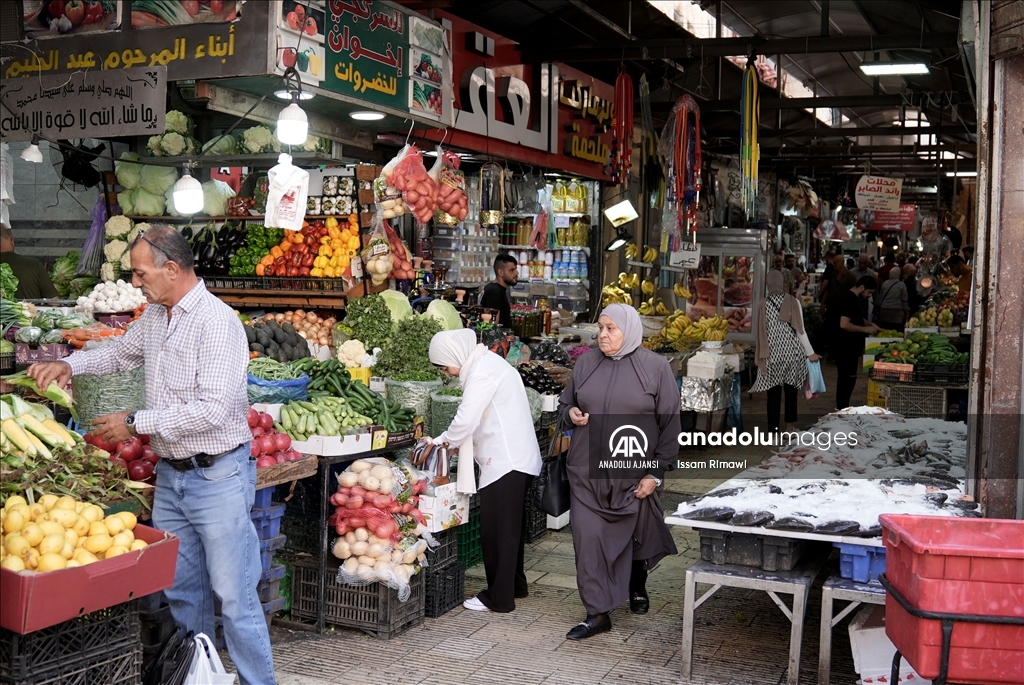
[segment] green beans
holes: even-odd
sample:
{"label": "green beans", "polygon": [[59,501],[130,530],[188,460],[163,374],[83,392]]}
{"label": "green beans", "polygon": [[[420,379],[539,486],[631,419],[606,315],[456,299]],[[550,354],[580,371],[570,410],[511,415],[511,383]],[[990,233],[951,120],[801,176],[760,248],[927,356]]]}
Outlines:
{"label": "green beans", "polygon": [[261,379],[271,381],[293,380],[300,377],[300,372],[295,371],[289,366],[281,363],[268,357],[261,357],[250,360],[248,364],[248,372],[254,376]]}

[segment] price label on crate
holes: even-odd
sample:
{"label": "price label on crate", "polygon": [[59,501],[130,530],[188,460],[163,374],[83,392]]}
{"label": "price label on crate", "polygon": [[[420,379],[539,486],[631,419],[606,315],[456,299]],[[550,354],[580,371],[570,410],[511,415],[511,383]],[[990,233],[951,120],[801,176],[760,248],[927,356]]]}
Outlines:
{"label": "price label on crate", "polygon": [[697,268],[700,260],[701,250],[701,245],[698,243],[683,243],[680,250],[671,252],[669,256],[669,265],[675,267],[689,269],[693,269]]}

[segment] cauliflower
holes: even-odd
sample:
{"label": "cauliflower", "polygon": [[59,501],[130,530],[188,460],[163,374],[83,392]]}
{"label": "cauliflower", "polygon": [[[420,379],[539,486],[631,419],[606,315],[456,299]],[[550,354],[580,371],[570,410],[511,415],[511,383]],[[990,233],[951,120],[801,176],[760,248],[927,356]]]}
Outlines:
{"label": "cauliflower", "polygon": [[181,112],[176,110],[171,110],[166,113],[165,118],[165,132],[172,132],[180,134],[184,136],[189,133],[192,127],[192,123],[189,117]]}
{"label": "cauliflower", "polygon": [[128,236],[127,241],[129,245],[139,238],[139,236],[152,228],[150,224],[145,222],[137,223]]}
{"label": "cauliflower", "polygon": [[170,133],[164,134],[160,142],[160,147],[168,156],[178,156],[183,154],[186,150],[186,142],[184,137],[175,131]]}
{"label": "cauliflower", "polygon": [[253,154],[262,152],[272,148],[275,140],[274,135],[268,127],[264,126],[256,126],[248,129],[243,133],[243,146],[245,151]]}
{"label": "cauliflower", "polygon": [[367,353],[365,347],[361,341],[353,339],[345,342],[337,348],[336,356],[338,360],[346,367],[352,368],[359,367]]}
{"label": "cauliflower", "polygon": [[306,142],[302,145],[302,149],[307,152],[318,152],[324,144],[324,140],[315,135],[307,135]]}
{"label": "cauliflower", "polygon": [[124,215],[116,215],[108,219],[105,224],[105,238],[112,239],[120,238],[126,235],[132,230],[133,222]]}
{"label": "cauliflower", "polygon": [[198,144],[196,140],[190,136],[185,138],[185,154],[190,156],[195,154],[198,149]]}
{"label": "cauliflower", "polygon": [[147,142],[147,148],[153,156],[163,156],[164,154],[161,147],[161,143],[163,136],[157,135],[159,136],[151,136]]}
{"label": "cauliflower", "polygon": [[123,240],[113,240],[103,247],[104,255],[109,262],[114,262],[120,259],[123,254],[128,250],[128,243]]}
{"label": "cauliflower", "polygon": [[125,253],[121,256],[120,261],[120,270],[123,272],[131,272],[130,251],[125,251]]}
{"label": "cauliflower", "polygon": [[114,281],[116,279],[117,273],[115,272],[114,265],[108,262],[102,264],[100,271],[100,277],[103,281],[108,282]]}

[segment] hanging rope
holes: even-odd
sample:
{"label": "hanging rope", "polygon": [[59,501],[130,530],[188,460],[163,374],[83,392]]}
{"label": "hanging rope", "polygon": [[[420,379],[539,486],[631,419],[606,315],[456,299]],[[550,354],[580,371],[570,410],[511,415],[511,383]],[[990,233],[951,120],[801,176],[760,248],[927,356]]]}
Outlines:
{"label": "hanging rope", "polygon": [[754,57],[750,56],[743,77],[740,104],[740,131],[741,147],[740,152],[741,174],[741,201],[748,220],[752,220],[755,216],[758,185],[759,148],[758,141],[759,106],[758,81],[757,71],[754,65]]}
{"label": "hanging rope", "polygon": [[701,184],[701,171],[702,159],[700,137],[700,120],[699,107],[690,95],[684,95],[678,99],[665,125],[659,149],[667,158],[667,175],[668,201],[674,213],[673,220],[672,241],[673,249],[677,249],[683,229],[691,239],[696,228],[696,212]]}
{"label": "hanging rope", "polygon": [[619,185],[626,181],[631,167],[632,147],[634,120],[634,91],[632,79],[624,68],[620,68],[615,84],[614,106],[612,120],[612,146],[610,167],[613,184]]}

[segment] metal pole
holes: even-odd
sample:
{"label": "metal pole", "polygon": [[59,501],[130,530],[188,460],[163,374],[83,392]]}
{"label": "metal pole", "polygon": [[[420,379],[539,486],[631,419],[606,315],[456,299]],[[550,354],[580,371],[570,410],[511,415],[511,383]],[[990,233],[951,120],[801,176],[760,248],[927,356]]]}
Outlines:
{"label": "metal pole", "polygon": [[829,23],[829,6],[830,0],[820,0],[821,10],[821,24],[820,35],[823,37],[828,37],[830,28]]}

